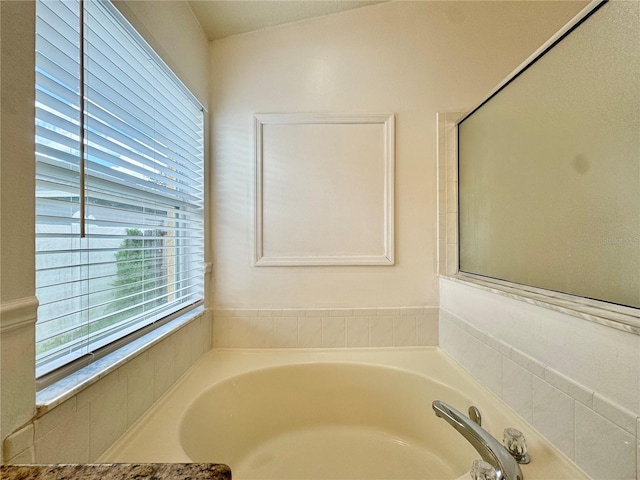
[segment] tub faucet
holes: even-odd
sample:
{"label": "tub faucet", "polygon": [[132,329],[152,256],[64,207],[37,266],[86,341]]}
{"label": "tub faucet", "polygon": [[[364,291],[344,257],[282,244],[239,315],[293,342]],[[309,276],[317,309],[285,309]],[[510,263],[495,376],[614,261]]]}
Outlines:
{"label": "tub faucet", "polygon": [[489,463],[495,468],[498,480],[523,480],[523,475],[517,462],[503,445],[485,430],[467,417],[449,405],[441,401],[437,400],[431,403],[437,417],[441,417],[454,427],[472,445],[485,461]]}

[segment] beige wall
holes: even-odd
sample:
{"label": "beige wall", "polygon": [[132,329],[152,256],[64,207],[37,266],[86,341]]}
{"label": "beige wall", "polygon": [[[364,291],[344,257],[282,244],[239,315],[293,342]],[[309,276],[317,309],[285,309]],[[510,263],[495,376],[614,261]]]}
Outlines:
{"label": "beige wall", "polygon": [[[391,2],[248,34],[228,38],[211,43],[211,91],[213,183],[214,304],[222,308],[246,307],[287,308],[438,305],[436,242],[436,112],[467,110],[583,7],[583,2]],[[395,266],[283,267],[253,267],[254,166],[252,118],[255,113],[321,113],[392,113],[396,114]]]}
{"label": "beige wall", "polygon": [[[35,339],[33,323],[36,315],[34,258],[34,207],[35,187],[34,140],[34,101],[35,3],[31,1],[0,1],[1,33],[1,80],[0,209],[0,390],[1,394],[0,417],[0,441],[21,426],[27,424],[15,437],[20,440],[0,450],[0,463],[14,458],[26,461],[33,458],[33,428],[28,422],[33,418],[35,403]],[[132,22],[206,107],[208,93],[208,41],[186,2],[133,2],[117,2]],[[107,415],[102,411],[96,409],[94,415]]]}
{"label": "beige wall", "polygon": [[1,41],[0,106],[1,131],[0,144],[0,430],[0,439],[30,419],[34,411],[35,388],[34,371],[35,360],[34,333],[35,310],[34,231],[35,166],[34,161],[34,80],[35,37],[34,33],[34,2],[8,2],[4,1],[0,3]]}

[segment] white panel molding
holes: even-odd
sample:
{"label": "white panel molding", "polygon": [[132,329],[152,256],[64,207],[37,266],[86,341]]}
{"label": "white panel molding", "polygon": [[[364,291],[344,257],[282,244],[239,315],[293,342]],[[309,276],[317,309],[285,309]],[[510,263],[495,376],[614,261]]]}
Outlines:
{"label": "white panel molding", "polygon": [[[395,114],[278,114],[254,114],[255,125],[255,221],[254,266],[329,266],[352,265],[395,265],[394,226],[395,145]],[[383,126],[384,132],[384,193],[384,209],[383,218],[384,226],[383,255],[348,255],[270,256],[265,254],[263,241],[264,237],[263,215],[264,211],[263,190],[263,169],[264,165],[263,136],[263,126],[268,125],[322,125],[322,124],[345,125],[357,125],[378,124]]]}
{"label": "white panel molding", "polygon": [[38,298],[34,296],[30,296],[8,301],[0,304],[0,333],[4,333],[8,331],[23,327],[34,325],[37,319]]}

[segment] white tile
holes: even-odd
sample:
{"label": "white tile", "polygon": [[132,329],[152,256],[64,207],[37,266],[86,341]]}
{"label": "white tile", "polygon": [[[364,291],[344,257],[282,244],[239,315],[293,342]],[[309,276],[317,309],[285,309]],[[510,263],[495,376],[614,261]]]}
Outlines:
{"label": "white tile", "polygon": [[612,328],[510,297],[442,278],[440,282],[440,300],[442,308],[472,322],[485,332],[505,342],[589,389],[604,394],[613,402],[633,412],[640,413],[640,356],[640,336]]}
{"label": "white tile", "polygon": [[457,244],[446,244],[446,274],[451,275],[457,273],[458,269],[458,249]]}
{"label": "white tile", "polygon": [[438,274],[443,275],[447,274],[446,269],[446,249],[440,249],[440,252],[438,266]]}
{"label": "white tile", "polygon": [[441,326],[443,328],[441,340],[445,343],[440,345],[459,363],[468,370],[469,361],[472,351],[473,343],[478,341],[477,340],[451,320],[451,317],[441,315]]}
{"label": "white tile", "polygon": [[346,325],[344,317],[324,317],[322,320],[322,347],[338,348],[346,346]]}
{"label": "white tile", "polygon": [[511,353],[512,347],[493,337],[485,334],[484,338],[484,342],[502,355],[509,358]]}
{"label": "white tile", "polygon": [[97,398],[92,400],[89,407],[90,414],[89,462],[94,461],[123,434],[126,428],[126,404],[127,380],[119,382],[106,392]]}
{"label": "white tile", "polygon": [[297,317],[274,317],[274,346],[280,348],[292,348],[297,346],[298,342],[298,322]]}
{"label": "white tile", "polygon": [[187,325],[173,334],[175,345],[175,378],[178,379],[189,369],[192,364],[191,351],[191,345],[190,330]]}
{"label": "white tile", "polygon": [[234,312],[233,316],[238,317],[256,317],[260,314],[258,309],[235,309]]}
{"label": "white tile", "polygon": [[158,399],[173,385],[175,378],[175,350],[173,338],[169,337],[153,347],[150,352],[150,358],[154,364],[154,400]]}
{"label": "white tile", "polygon": [[33,448],[34,442],[34,427],[32,422],[19,430],[11,434],[4,440],[3,451],[3,458],[8,459],[15,457],[28,449]]}
{"label": "white tile", "polygon": [[[202,351],[203,353],[210,350],[212,346],[212,318],[206,314],[200,317],[200,326],[198,330],[200,331],[200,336],[202,344]],[[200,354],[196,357],[199,358]]]}
{"label": "white tile", "polygon": [[330,316],[335,317],[346,317],[353,316],[353,309],[351,308],[341,308],[339,309],[331,309],[330,314]]}
{"label": "white tile", "polygon": [[366,317],[378,315],[377,314],[377,309],[375,308],[353,308],[354,316],[368,316]]}
{"label": "white tile", "polygon": [[234,310],[232,309],[215,309],[214,308],[213,313],[214,318],[231,317],[235,316],[234,315]]}
{"label": "white tile", "polygon": [[42,437],[62,423],[65,422],[76,413],[76,396],[75,396],[62,403],[39,418],[35,419],[34,424],[34,436],[36,440]]}
{"label": "white tile", "polygon": [[636,435],[637,421],[637,415],[619,406],[614,404],[602,396],[597,393],[595,393],[593,397],[593,410],[605,418],[633,435]]}
{"label": "white tile", "polygon": [[533,400],[533,375],[528,371],[511,360],[503,356],[502,359],[503,364],[502,369],[502,397],[504,401],[528,422],[532,424]]}
{"label": "white tile", "polygon": [[510,354],[510,358],[515,362],[529,371],[540,378],[544,378],[545,366],[541,363],[529,356],[512,347]]}
{"label": "white tile", "polygon": [[274,346],[274,317],[257,317],[249,320],[248,325],[249,323],[248,330],[244,333],[247,335],[249,343],[248,347],[261,348],[268,348]]}
{"label": "white tile", "polygon": [[7,459],[5,464],[12,465],[18,465],[31,464],[35,463],[35,451],[34,447],[31,447],[25,450],[13,457]]}
{"label": "white tile", "polygon": [[576,463],[596,480],[632,479],[636,478],[637,470],[637,450],[636,437],[630,434],[588,408],[580,404],[576,404]]}
{"label": "white tile", "polygon": [[91,401],[104,393],[113,387],[118,382],[119,376],[119,371],[117,370],[102,378],[92,385],[78,393],[76,397],[77,399],[77,405],[76,407],[78,410]]}
{"label": "white tile", "polygon": [[298,317],[298,347],[303,348],[317,348],[322,346],[322,317]]}
{"label": "white tile", "polygon": [[575,430],[574,415],[576,402],[569,396],[537,377],[533,375],[533,425],[543,435],[571,459],[575,459]]}
{"label": "white tile", "polygon": [[544,379],[549,383],[573,398],[578,401],[591,408],[593,404],[593,392],[578,384],[572,380],[565,376],[546,366],[544,373]]}
{"label": "white tile", "polygon": [[35,441],[35,459],[36,463],[48,464],[53,463],[89,463],[90,459],[89,454],[89,405],[87,405],[70,416],[64,421]]}
{"label": "white tile", "polygon": [[447,201],[446,212],[448,213],[457,212],[457,182],[447,182],[446,189]]}
{"label": "white tile", "polygon": [[446,213],[446,234],[447,244],[457,243],[458,218],[457,213]]}
{"label": "white tile", "polygon": [[154,363],[147,358],[146,362],[139,365],[137,369],[130,372],[126,375],[127,388],[126,411],[126,423],[127,427],[131,425],[152,405],[154,398]]}
{"label": "white tile", "polygon": [[253,348],[261,348],[273,346],[274,322],[273,317],[235,317],[226,327],[226,338],[224,343],[226,347]]}
{"label": "white tile", "polygon": [[425,307],[416,306],[414,307],[403,307],[401,308],[401,312],[402,316],[412,316],[425,315]]}
{"label": "white tile", "polygon": [[306,312],[306,316],[309,317],[329,317],[331,312],[330,309],[307,309]]}
{"label": "white tile", "polygon": [[281,316],[281,310],[279,309],[260,309],[259,312],[258,316],[261,317],[277,317]]}
{"label": "white tile", "polygon": [[230,340],[229,339],[232,332],[233,324],[233,318],[220,318],[214,317],[213,322],[213,326],[212,341],[214,347],[227,347]]}
{"label": "white tile", "polygon": [[391,307],[379,307],[381,308],[377,308],[377,313],[375,313],[379,316],[400,316],[401,314],[401,308]]}
{"label": "white tile", "polygon": [[447,231],[446,229],[447,225],[447,214],[439,214],[438,217],[438,238],[442,240],[445,240]]}
{"label": "white tile", "polygon": [[455,143],[453,149],[454,151],[449,153],[454,153],[453,155],[447,155],[446,176],[446,182],[457,182],[458,179],[457,174],[458,166],[457,162],[457,158],[455,154],[456,150]]}
{"label": "white tile", "polygon": [[411,316],[401,316],[393,318],[393,336],[394,346],[416,346],[417,342],[416,327],[416,318]]}
{"label": "white tile", "polygon": [[370,347],[386,347],[393,346],[393,316],[377,316],[375,317],[370,317]]}
{"label": "white tile", "polygon": [[354,316],[346,319],[347,339],[347,347],[369,347],[369,317]]}
{"label": "white tile", "polygon": [[[192,322],[189,326],[191,349],[191,361],[193,365],[203,354],[205,350],[205,345],[203,341],[203,336],[207,335],[204,331],[203,323],[206,322],[210,325],[212,320],[207,319],[205,315]],[[210,334],[208,338],[211,338]]]}
{"label": "white tile", "polygon": [[133,358],[123,365],[119,367],[118,371],[118,378],[122,379],[126,378],[129,374],[131,372],[138,369],[141,365],[146,364],[149,360],[149,350],[146,350]]}
{"label": "white tile", "polygon": [[502,394],[502,356],[497,352],[488,346],[476,339],[476,343],[474,343],[473,349],[475,356],[473,364],[469,366],[472,373],[488,388],[501,398]]}
{"label": "white tile", "polygon": [[252,326],[252,322],[255,317],[234,317],[226,327],[226,337],[224,341],[226,347],[251,347]]}
{"label": "white tile", "polygon": [[[438,343],[439,347],[453,357],[455,356],[453,352],[455,348],[452,344],[455,338],[455,330],[457,327],[445,317],[441,316],[439,321],[438,336]],[[419,320],[417,323],[418,331],[419,332]],[[418,341],[419,339],[419,333],[418,334]]]}
{"label": "white tile", "polygon": [[440,308],[436,306],[428,306],[424,307],[424,314],[427,315],[439,315],[440,311]]}
{"label": "white tile", "polygon": [[419,346],[437,346],[439,343],[439,320],[438,315],[420,315],[416,317],[416,344]]}
{"label": "white tile", "polygon": [[470,334],[477,339],[483,344],[488,346],[490,342],[488,335],[482,331],[476,328],[470,324],[466,322],[460,322],[460,326],[464,329]]}
{"label": "white tile", "polygon": [[307,314],[305,309],[283,309],[282,312],[282,316],[285,317],[303,317]]}

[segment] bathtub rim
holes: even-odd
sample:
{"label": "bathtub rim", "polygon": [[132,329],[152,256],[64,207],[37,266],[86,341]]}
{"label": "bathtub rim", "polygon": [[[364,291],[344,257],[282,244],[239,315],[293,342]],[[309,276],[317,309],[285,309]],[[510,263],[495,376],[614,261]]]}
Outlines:
{"label": "bathtub rim", "polygon": [[[174,413],[173,407],[184,410],[185,402],[181,403],[185,388],[203,378],[205,382],[199,384],[199,392],[203,391],[209,386],[232,376],[258,368],[291,363],[291,358],[303,357],[308,362],[325,362],[337,358],[364,357],[363,363],[377,365],[382,364],[420,372],[425,361],[429,362],[429,378],[447,378],[444,386],[470,388],[472,392],[463,394],[482,409],[496,415],[495,424],[518,428],[525,433],[530,446],[535,445],[539,450],[538,454],[530,464],[524,466],[523,470],[526,480],[553,478],[584,479],[590,478],[570,459],[547,440],[496,395],[484,386],[445,351],[437,346],[347,348],[343,349],[287,348],[214,348],[207,352],[119,438],[99,457],[98,462],[185,462],[191,461],[184,451],[182,456],[176,455],[176,446],[182,452],[176,426],[180,417]],[[144,439],[162,444],[160,449],[154,448],[150,454]],[[149,433],[154,427],[160,430],[160,439]],[[172,439],[162,428],[176,431]],[[547,463],[537,462],[541,454],[547,459]],[[489,431],[500,438],[503,430],[498,431]],[[489,409],[483,407],[487,401],[490,405]],[[211,366],[212,372],[204,370]]]}
{"label": "bathtub rim", "polygon": [[[333,368],[355,367],[364,369],[370,372],[379,370],[392,375],[400,375],[412,381],[420,381],[443,392],[443,397],[458,405],[464,403],[466,404],[465,410],[474,403],[465,393],[458,391],[448,384],[430,377],[424,373],[402,368],[398,366],[360,361],[338,361],[329,359],[325,361],[300,361],[260,367],[230,376],[212,383],[205,388],[186,405],[180,413],[177,426],[180,446],[182,451],[193,461],[197,461],[192,458],[184,444],[185,426],[186,418],[202,399],[216,390],[228,386],[241,379],[249,379],[253,376],[260,376],[292,369],[303,369],[307,367],[315,367],[319,366]],[[431,413],[431,401],[436,399],[424,398],[424,409],[429,417]],[[279,435],[299,430],[295,429],[278,432]],[[454,396],[458,397],[455,401],[450,398]],[[435,423],[441,423],[434,417]],[[393,437],[399,432],[394,432]],[[220,461],[226,461],[223,457]]]}

